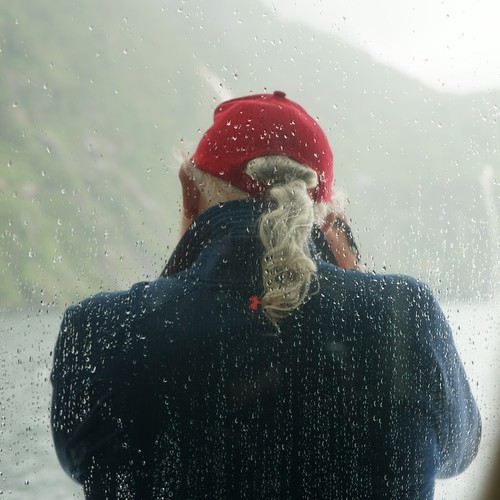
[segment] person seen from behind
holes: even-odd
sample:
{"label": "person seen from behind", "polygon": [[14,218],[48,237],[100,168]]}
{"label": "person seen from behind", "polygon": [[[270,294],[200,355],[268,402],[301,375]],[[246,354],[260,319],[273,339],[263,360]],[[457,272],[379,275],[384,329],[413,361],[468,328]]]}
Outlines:
{"label": "person seen from behind", "polygon": [[410,276],[363,273],[357,269],[359,260],[346,221],[332,214],[333,155],[326,134],[304,108],[279,91],[236,98],[216,106],[213,125],[203,135],[192,157],[181,166],[179,177],[182,189],[182,237],[158,279],[133,285],[128,291],[99,293],[66,310],[54,354],[51,426],[57,455],[67,473],[81,484],[87,499],[240,499],[432,499],[436,479],[454,476],[465,470],[477,454],[481,431],[480,416],[446,318],[428,287]]}

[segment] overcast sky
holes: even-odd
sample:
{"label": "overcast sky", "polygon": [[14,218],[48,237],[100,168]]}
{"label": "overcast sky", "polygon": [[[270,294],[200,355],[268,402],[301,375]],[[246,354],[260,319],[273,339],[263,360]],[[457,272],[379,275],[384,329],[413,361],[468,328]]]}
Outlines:
{"label": "overcast sky", "polygon": [[278,17],[304,22],[363,47],[376,58],[397,68],[419,79],[429,85],[443,90],[463,92],[478,90],[500,89],[500,0],[421,0],[414,2],[399,0],[379,0],[375,2],[368,0],[263,0],[273,7]]}

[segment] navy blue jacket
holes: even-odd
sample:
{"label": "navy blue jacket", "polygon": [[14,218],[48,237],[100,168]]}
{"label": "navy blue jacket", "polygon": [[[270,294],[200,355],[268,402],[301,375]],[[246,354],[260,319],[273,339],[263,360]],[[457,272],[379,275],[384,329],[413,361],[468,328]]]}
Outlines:
{"label": "navy blue jacket", "polygon": [[197,219],[176,248],[163,276],[154,281],[135,284],[129,291],[100,294],[66,310],[54,354],[52,424],[55,447],[63,468],[82,484],[88,499],[239,498],[432,499],[435,479],[461,473],[476,455],[480,436],[480,417],[445,317],[428,288],[410,277],[346,271],[331,263],[325,240],[310,243],[319,270],[308,301],[281,323],[279,336],[260,310],[257,299],[261,293],[260,258],[262,249],[255,229],[263,204],[255,201],[237,201],[208,209]]}

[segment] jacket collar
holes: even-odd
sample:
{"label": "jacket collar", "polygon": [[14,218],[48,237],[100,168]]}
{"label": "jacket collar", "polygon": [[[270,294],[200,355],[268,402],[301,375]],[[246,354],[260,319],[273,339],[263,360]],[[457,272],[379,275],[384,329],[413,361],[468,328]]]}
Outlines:
{"label": "jacket collar", "polygon": [[[179,242],[161,273],[161,277],[169,276],[190,268],[197,259],[202,250],[216,241],[229,238],[244,238],[256,240],[257,236],[257,226],[259,218],[268,205],[266,201],[254,199],[232,201],[210,207],[200,214],[187,230]],[[333,264],[338,265],[326,239],[318,226],[314,225],[311,237],[312,255],[325,260]]]}
{"label": "jacket collar", "polygon": [[264,209],[266,203],[261,200],[249,199],[232,201],[210,207],[201,213],[190,226],[179,242],[163,270],[160,276],[168,276],[179,272],[191,267],[203,249],[214,241],[231,237],[255,235],[257,222]]}

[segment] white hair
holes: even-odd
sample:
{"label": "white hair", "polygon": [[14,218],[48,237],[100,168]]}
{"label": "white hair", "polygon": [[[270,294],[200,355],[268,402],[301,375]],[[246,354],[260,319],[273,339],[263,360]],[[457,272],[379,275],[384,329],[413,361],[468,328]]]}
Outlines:
{"label": "white hair", "polygon": [[[263,287],[264,291],[261,301],[264,312],[270,321],[278,328],[279,322],[304,303],[308,296],[311,284],[316,274],[316,265],[310,254],[309,239],[314,222],[322,223],[327,213],[342,208],[335,202],[315,204],[309,195],[308,190],[316,187],[318,182],[317,175],[312,169],[288,157],[280,155],[269,155],[251,160],[246,167],[246,172],[253,178],[268,186],[266,197],[270,202],[270,209],[262,214],[259,223],[259,236],[264,248],[264,253],[261,260]],[[209,205],[237,199],[247,199],[251,196],[227,182],[200,170],[193,165],[192,175]]]}
{"label": "white hair", "polygon": [[315,220],[316,224],[317,224],[321,227],[326,220],[327,216],[333,213],[343,215],[345,212],[345,208],[348,204],[348,200],[346,194],[342,190],[338,189],[332,189],[332,201],[318,203],[313,205]]}
{"label": "white hair", "polygon": [[226,181],[205,172],[197,168],[194,164],[190,163],[192,169],[191,174],[197,185],[199,190],[202,194],[207,202],[208,206],[214,205],[229,201],[241,199],[250,199],[251,195],[237,188]]}

